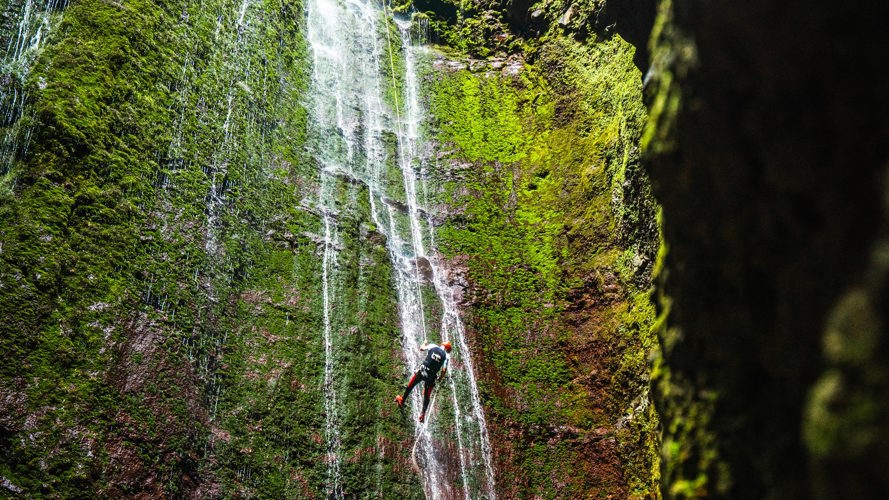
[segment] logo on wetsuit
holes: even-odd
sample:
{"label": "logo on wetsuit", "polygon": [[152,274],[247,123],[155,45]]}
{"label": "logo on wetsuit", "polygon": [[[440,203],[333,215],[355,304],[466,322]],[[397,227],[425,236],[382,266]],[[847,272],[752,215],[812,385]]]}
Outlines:
{"label": "logo on wetsuit", "polygon": [[427,369],[430,375],[435,376],[443,365],[447,355],[443,348],[436,346],[428,350],[426,358],[423,363],[423,367]]}

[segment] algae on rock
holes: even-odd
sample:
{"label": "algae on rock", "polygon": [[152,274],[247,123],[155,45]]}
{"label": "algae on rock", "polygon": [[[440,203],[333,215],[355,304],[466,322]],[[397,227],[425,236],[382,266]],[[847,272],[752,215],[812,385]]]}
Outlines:
{"label": "algae on rock", "polygon": [[[22,83],[28,107],[15,131],[29,146],[11,155],[9,188],[0,195],[0,346],[15,361],[0,366],[0,477],[5,485],[36,496],[309,497],[325,492],[322,315],[318,246],[322,220],[312,202],[320,186],[317,161],[306,152],[308,57],[302,4],[279,0],[131,1],[78,0],[63,10]],[[654,315],[647,293],[658,244],[655,208],[639,163],[638,145],[645,116],[633,48],[616,34],[579,34],[593,10],[590,2],[562,26],[548,9],[549,30],[537,40],[507,33],[512,18],[476,5],[431,19],[432,26],[453,49],[484,55],[528,49],[527,57],[461,62],[470,69],[434,71],[424,79],[440,155],[436,201],[450,212],[430,215],[452,263],[465,268],[464,309],[494,443],[500,496],[576,497],[588,495],[657,496],[656,416],[647,398],[647,358]],[[419,497],[422,489],[407,463],[411,433],[387,406],[403,375],[397,352],[397,313],[384,239],[364,201],[341,215],[343,341],[363,352],[338,357],[349,399],[342,407],[344,492]],[[395,81],[385,98],[396,107],[404,56],[396,51],[384,76]],[[338,178],[337,194],[366,201],[365,187]],[[397,138],[385,136],[393,158]]]}
{"label": "algae on rock", "polygon": [[581,44],[569,37],[555,36],[540,46],[533,64],[506,65],[481,61],[468,63],[476,71],[447,69],[455,66],[443,60],[428,86],[437,134],[445,159],[440,199],[451,209],[439,235],[453,263],[464,266],[468,282],[463,306],[475,347],[482,357],[480,384],[488,402],[498,473],[511,481],[500,481],[502,495],[570,498],[587,495],[657,496],[657,418],[648,400],[647,356],[653,345],[654,309],[647,294],[659,241],[653,200],[639,162],[638,143],[645,118],[641,97],[641,76],[632,63],[633,48],[615,35]]}
{"label": "algae on rock", "polygon": [[[324,448],[316,439],[322,416],[318,293],[320,279],[315,256],[318,218],[303,202],[318,185],[314,163],[305,155],[306,113],[302,105],[308,71],[301,4],[277,1],[143,2],[114,3],[84,0],[71,4],[41,50],[26,83],[33,139],[11,168],[17,181],[0,206],[0,308],[0,345],[13,362],[0,369],[2,427],[0,477],[26,494],[67,497],[89,494],[104,496],[312,496],[324,490]],[[369,216],[366,210],[351,215],[355,241],[348,266],[355,305],[365,309],[353,342],[370,345],[366,361],[377,367],[355,390],[376,392],[375,405],[381,407],[399,369],[391,363],[393,296],[386,291],[390,272],[378,240],[361,238]],[[403,452],[380,457],[361,453],[371,441],[400,442],[409,437],[393,420],[382,426],[354,425],[354,443],[347,443],[358,473],[352,491],[417,492]],[[347,419],[366,414],[361,405],[348,408]],[[356,363],[349,369],[364,374],[370,367]]]}

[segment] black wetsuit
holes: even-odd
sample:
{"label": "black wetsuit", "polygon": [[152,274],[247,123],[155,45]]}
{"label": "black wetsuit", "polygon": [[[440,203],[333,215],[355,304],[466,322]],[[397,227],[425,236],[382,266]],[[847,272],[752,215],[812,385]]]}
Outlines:
{"label": "black wetsuit", "polygon": [[424,416],[430,401],[430,396],[435,385],[438,374],[442,367],[447,366],[448,360],[448,355],[444,348],[438,345],[433,344],[427,350],[426,357],[421,366],[413,376],[407,386],[403,396],[405,401],[413,388],[421,379],[424,383],[423,402],[422,413]]}

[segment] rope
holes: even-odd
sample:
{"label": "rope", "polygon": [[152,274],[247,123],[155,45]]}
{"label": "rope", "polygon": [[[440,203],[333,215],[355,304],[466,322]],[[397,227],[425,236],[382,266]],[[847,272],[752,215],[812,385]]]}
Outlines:
{"label": "rope", "polygon": [[418,435],[413,446],[412,451],[412,463],[415,470],[419,471],[420,468],[416,460],[416,452],[417,446],[423,436],[428,428],[429,423],[431,419],[431,415],[434,410],[434,405],[436,396],[438,391],[435,391],[430,402],[429,409],[429,417],[425,419],[421,427],[421,431]]}
{"label": "rope", "polygon": [[[400,114],[400,104],[396,76],[391,36],[389,26],[390,10],[388,2],[384,1],[383,4],[386,21],[385,29],[386,33],[390,66],[390,72],[392,83],[392,87],[395,104],[396,124],[398,137],[403,139],[402,120]],[[417,296],[419,303],[420,315],[424,344],[428,342],[428,336],[426,328],[424,304],[420,286],[420,276],[417,247],[413,239],[413,234],[411,234],[411,241],[414,253],[414,266],[415,280],[417,284]],[[401,155],[404,155],[404,144],[401,144]]]}
{"label": "rope", "polygon": [[[400,114],[400,104],[395,70],[394,59],[391,37],[388,23],[389,21],[389,8],[387,3],[383,1],[384,13],[386,17],[386,33],[393,94],[395,102],[396,124],[398,136],[403,139],[402,121]],[[420,287],[420,275],[417,249],[412,233],[411,237],[414,254],[414,264],[415,280],[417,284],[417,296],[419,303],[422,332],[423,332],[424,344],[428,342],[422,293]],[[422,437],[426,434],[431,417],[435,407],[435,402],[438,391],[434,391],[429,407],[429,417],[425,419],[421,426],[421,429],[416,438],[413,446],[411,455],[413,468],[419,472],[420,468],[417,462],[416,453],[417,447]],[[405,144],[401,143],[402,149],[401,154],[404,154],[403,148]]]}

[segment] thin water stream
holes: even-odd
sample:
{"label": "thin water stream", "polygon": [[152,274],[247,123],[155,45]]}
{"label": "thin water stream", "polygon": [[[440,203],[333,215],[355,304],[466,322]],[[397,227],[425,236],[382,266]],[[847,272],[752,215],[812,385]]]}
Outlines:
{"label": "thin water stream", "polygon": [[[420,131],[424,118],[420,100],[420,89],[417,77],[417,56],[424,49],[412,41],[412,24],[408,22],[398,22],[399,30],[405,53],[405,76],[406,130],[405,139],[407,146],[402,170],[405,176],[405,188],[408,202],[412,233],[415,242],[418,259],[425,259],[429,265],[432,284],[442,311],[440,323],[440,337],[442,341],[449,340],[456,345],[463,368],[448,377],[459,449],[465,498],[495,498],[494,477],[490,453],[490,446],[484,414],[475,378],[471,353],[465,340],[464,330],[452,289],[446,283],[441,261],[434,247],[435,238],[429,210],[421,210],[417,199],[418,191],[426,192],[424,169],[430,155],[425,152]],[[423,226],[430,251],[426,251],[423,246]],[[483,465],[483,471],[477,471],[477,465]]]}
{"label": "thin water stream", "polygon": [[[308,39],[313,57],[313,72],[309,91],[310,129],[310,150],[319,166],[320,186],[317,204],[324,228],[322,269],[324,314],[326,420],[328,447],[328,498],[341,498],[343,483],[340,450],[341,435],[350,431],[338,426],[338,402],[346,398],[332,381],[336,377],[339,333],[335,319],[337,256],[341,242],[337,241],[338,213],[353,208],[354,197],[345,196],[338,185],[359,183],[368,189],[371,216],[379,232],[384,234],[394,273],[406,375],[414,371],[421,358],[419,347],[425,342],[451,341],[456,346],[452,373],[438,383],[436,402],[425,425],[417,423],[421,405],[421,391],[414,391],[410,413],[415,429],[417,459],[427,499],[495,498],[489,441],[471,358],[456,303],[443,275],[442,262],[434,248],[434,233],[428,210],[420,204],[420,194],[426,194],[425,175],[429,155],[423,138],[424,111],[421,104],[418,68],[425,51],[415,41],[416,26],[407,20],[391,24],[381,5],[362,0],[309,0],[308,5]],[[442,312],[438,318],[431,311]]]}
{"label": "thin water stream", "polygon": [[9,2],[0,13],[8,25],[0,25],[0,38],[8,41],[0,58],[0,188],[11,188],[15,182],[15,174],[11,172],[14,162],[26,152],[30,138],[30,130],[22,130],[20,118],[27,113],[27,90],[25,84],[32,67],[44,42],[61,16],[61,12],[67,5],[67,0],[25,0],[21,3]]}

